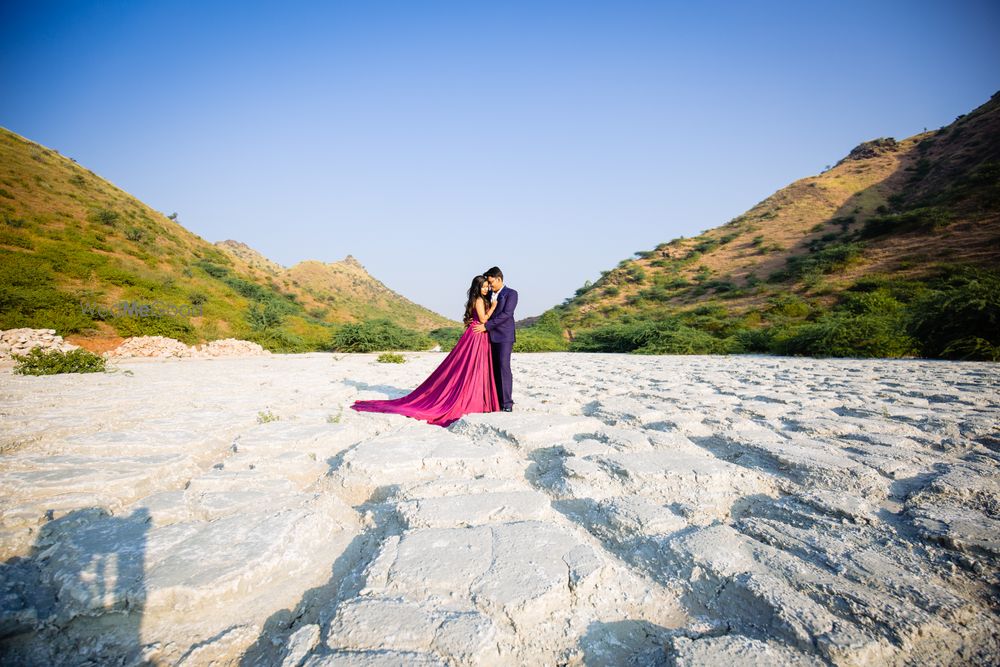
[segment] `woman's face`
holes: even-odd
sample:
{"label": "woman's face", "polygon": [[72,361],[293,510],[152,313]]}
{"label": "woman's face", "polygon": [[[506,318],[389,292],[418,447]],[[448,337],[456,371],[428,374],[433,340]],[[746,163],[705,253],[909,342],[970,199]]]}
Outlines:
{"label": "woman's face", "polygon": [[488,294],[489,288],[489,284],[485,281],[483,281],[483,282],[480,289],[480,294],[484,296]]}

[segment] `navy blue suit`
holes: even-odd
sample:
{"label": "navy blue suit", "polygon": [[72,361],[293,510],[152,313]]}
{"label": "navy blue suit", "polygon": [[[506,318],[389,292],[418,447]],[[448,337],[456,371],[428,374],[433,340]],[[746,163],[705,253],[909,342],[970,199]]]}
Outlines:
{"label": "navy blue suit", "polygon": [[498,294],[496,308],[485,325],[489,335],[495,382],[497,389],[497,394],[501,408],[509,408],[513,406],[512,395],[512,376],[510,364],[511,352],[516,339],[515,331],[514,314],[518,298],[518,293],[505,285]]}

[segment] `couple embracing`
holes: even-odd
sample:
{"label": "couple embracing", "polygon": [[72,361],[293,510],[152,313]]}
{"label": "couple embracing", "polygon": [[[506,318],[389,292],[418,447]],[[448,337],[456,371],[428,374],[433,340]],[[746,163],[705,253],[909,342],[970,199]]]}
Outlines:
{"label": "couple embracing", "polygon": [[477,412],[512,411],[512,378],[510,359],[515,339],[514,313],[518,297],[517,292],[504,284],[503,274],[497,266],[475,277],[468,291],[464,319],[465,330],[452,350],[428,378],[409,394],[398,399],[358,401],[350,407],[359,411],[403,414],[436,425],[447,426],[465,414]]}

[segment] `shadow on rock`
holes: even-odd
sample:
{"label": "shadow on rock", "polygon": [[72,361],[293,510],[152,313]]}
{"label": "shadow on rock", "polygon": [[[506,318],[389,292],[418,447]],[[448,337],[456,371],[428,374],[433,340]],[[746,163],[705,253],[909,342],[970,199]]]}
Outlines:
{"label": "shadow on rock", "polygon": [[147,510],[140,509],[125,517],[112,516],[102,509],[88,508],[73,511],[42,525],[28,556],[13,558],[0,565],[0,648],[4,665],[143,664],[141,629],[146,599],[144,564],[150,517]]}

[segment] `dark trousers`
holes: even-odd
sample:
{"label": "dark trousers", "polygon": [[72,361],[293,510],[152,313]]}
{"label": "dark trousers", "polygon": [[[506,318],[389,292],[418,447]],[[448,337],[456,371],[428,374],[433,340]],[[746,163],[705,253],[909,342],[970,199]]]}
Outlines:
{"label": "dark trousers", "polygon": [[498,398],[501,408],[509,408],[513,406],[512,395],[512,375],[510,363],[513,342],[491,343],[491,349],[494,377],[496,385]]}

